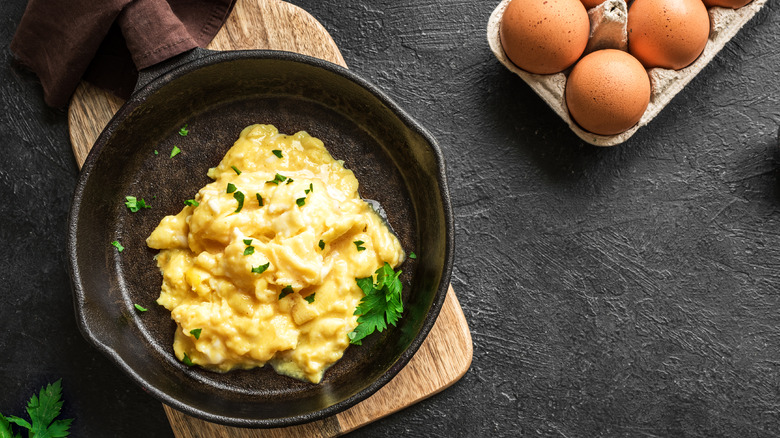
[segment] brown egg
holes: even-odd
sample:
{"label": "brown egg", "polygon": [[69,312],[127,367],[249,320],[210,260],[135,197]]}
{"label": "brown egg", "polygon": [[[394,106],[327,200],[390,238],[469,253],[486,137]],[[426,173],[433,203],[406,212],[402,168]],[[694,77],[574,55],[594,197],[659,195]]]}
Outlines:
{"label": "brown egg", "polygon": [[615,135],[627,130],[637,123],[645,111],[649,103],[651,91],[650,81],[646,70],[638,60],[626,52],[613,49],[594,51],[582,58],[572,70],[568,78],[565,91],[565,99],[571,116],[581,127],[590,132],[602,135]]}
{"label": "brown egg", "polygon": [[587,12],[580,0],[512,0],[508,5],[501,20],[499,32],[503,49],[511,61],[520,68],[529,72],[539,74],[551,74],[559,72],[571,66],[583,54],[589,35],[589,20]]}
{"label": "brown egg", "polygon": [[701,54],[707,42],[710,28],[709,16],[702,0],[635,0],[628,12],[628,49],[646,68],[659,67],[677,70],[688,66]]}
{"label": "brown egg", "polygon": [[742,7],[746,5],[753,0],[704,0],[704,4],[708,7],[717,6],[730,8],[735,9]]}
{"label": "brown egg", "polygon": [[599,5],[605,1],[607,0],[581,0],[584,6],[588,9],[590,9]]}

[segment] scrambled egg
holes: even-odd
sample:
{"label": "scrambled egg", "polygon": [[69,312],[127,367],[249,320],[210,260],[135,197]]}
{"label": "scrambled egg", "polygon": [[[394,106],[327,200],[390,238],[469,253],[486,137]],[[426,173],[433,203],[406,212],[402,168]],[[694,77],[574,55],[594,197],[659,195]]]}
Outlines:
{"label": "scrambled egg", "polygon": [[325,370],[341,358],[349,344],[348,333],[358,326],[354,312],[363,294],[354,279],[369,277],[386,262],[395,267],[403,261],[404,253],[397,238],[358,193],[358,183],[353,173],[331,157],[321,141],[304,132],[284,136],[272,125],[255,125],[245,128],[219,165],[208,172],[214,181],[201,189],[190,204],[175,216],[166,216],[146,241],[149,247],[160,250],[156,260],[164,278],[158,303],[168,309],[178,326],[173,345],[176,358],[219,372],[260,367],[269,362],[278,373],[318,384]]}

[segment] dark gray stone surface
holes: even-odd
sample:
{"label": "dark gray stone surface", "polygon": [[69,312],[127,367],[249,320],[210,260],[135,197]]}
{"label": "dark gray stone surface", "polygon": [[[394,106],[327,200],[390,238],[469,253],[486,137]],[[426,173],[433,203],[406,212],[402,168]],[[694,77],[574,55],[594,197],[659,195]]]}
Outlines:
{"label": "dark gray stone surface", "polygon": [[[492,58],[485,37],[485,24],[497,1],[365,0],[292,1],[314,14],[334,36],[350,68],[384,89],[438,138],[446,157],[457,226],[457,257],[452,282],[471,327],[475,352],[472,367],[460,382],[438,395],[356,432],[353,436],[562,436],[693,436],[767,437],[780,435],[780,156],[777,141],[780,105],[780,4],[772,0],[659,116],[624,145],[604,150],[582,143],[526,85]],[[27,398],[44,383],[63,378],[66,417],[75,417],[74,437],[172,436],[160,406],[83,340],[75,324],[64,249],[66,217],[78,170],[69,147],[65,112],[45,108],[36,78],[15,67],[7,48],[26,3],[22,0],[1,2],[0,133],[3,150],[0,167],[0,413],[22,415]]]}

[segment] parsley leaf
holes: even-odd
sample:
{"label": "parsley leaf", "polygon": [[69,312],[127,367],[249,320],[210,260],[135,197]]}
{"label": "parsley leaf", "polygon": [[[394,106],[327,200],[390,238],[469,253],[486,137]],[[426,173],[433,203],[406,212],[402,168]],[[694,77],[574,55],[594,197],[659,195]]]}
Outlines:
{"label": "parsley leaf", "polygon": [[198,207],[200,203],[193,199],[189,199],[184,201],[184,204],[188,206]]}
{"label": "parsley leaf", "polygon": [[293,286],[289,285],[283,288],[280,294],[278,299],[280,300],[290,294],[294,292],[292,287]]}
{"label": "parsley leaf", "polygon": [[315,293],[313,293],[304,298],[307,302],[311,304],[314,302],[315,298]]}
{"label": "parsley leaf", "polygon": [[356,245],[357,251],[362,251],[366,249],[364,246],[362,246],[365,242],[361,240],[357,240],[357,241],[352,242]]}
{"label": "parsley leaf", "polygon": [[231,167],[237,175],[240,175],[242,173],[241,170],[240,170],[234,165],[231,166]]}
{"label": "parsley leaf", "polygon": [[134,304],[135,309],[139,311],[140,312],[144,312],[148,311],[148,309],[143,307],[138,304]]}
{"label": "parsley leaf", "polygon": [[256,193],[256,197],[259,205],[261,207],[264,205],[262,195],[261,197],[260,193]]}
{"label": "parsley leaf", "polygon": [[126,200],[125,204],[131,212],[136,212],[143,208],[151,208],[151,205],[147,204],[144,199],[140,199],[140,200],[133,196],[126,196]]}
{"label": "parsley leaf", "polygon": [[197,328],[190,331],[190,335],[191,334],[196,338],[194,339],[199,339],[200,333],[201,335],[202,330],[201,328]]}
{"label": "parsley leaf", "polygon": [[116,240],[110,243],[110,244],[116,248],[118,252],[122,252],[125,248],[121,245],[119,241]]}
{"label": "parsley leaf", "polygon": [[233,195],[234,199],[238,202],[238,206],[234,213],[236,213],[240,212],[243,207],[244,199],[245,198],[244,193],[240,191],[236,191]]}
{"label": "parsley leaf", "polygon": [[281,158],[283,157],[282,152],[281,150],[272,150],[272,153],[279,158]]}
{"label": "parsley leaf", "polygon": [[180,148],[179,147],[174,145],[170,154],[170,158],[172,158],[181,153],[182,152]]}
{"label": "parsley leaf", "polygon": [[256,267],[253,267],[251,270],[253,273],[260,274],[267,270],[269,268],[270,264],[270,262],[269,262],[264,265],[260,265]]}
{"label": "parsley leaf", "polygon": [[390,264],[386,263],[376,271],[376,284],[371,277],[356,279],[357,284],[365,294],[361,300],[354,314],[358,316],[358,326],[348,334],[351,344],[361,345],[362,339],[371,334],[376,330],[380,332],[387,328],[387,324],[395,326],[403,311],[402,294],[402,284],[399,278],[402,271],[394,272]]}
{"label": "parsley leaf", "polygon": [[287,177],[284,176],[277,173],[274,178],[275,179],[267,181],[265,182],[270,183],[278,185],[278,184],[287,180]]}
{"label": "parsley leaf", "polygon": [[310,184],[309,188],[305,190],[305,194],[310,194],[308,193],[313,192],[313,183],[310,183]]}
{"label": "parsley leaf", "polygon": [[306,197],[296,198],[296,203],[299,207],[303,207],[305,205]]}
{"label": "parsley leaf", "polygon": [[194,364],[190,358],[187,354],[188,353],[184,353],[184,356],[182,360],[183,363],[188,366],[193,366]]}
{"label": "parsley leaf", "polygon": [[226,193],[228,193],[229,194],[235,192],[237,189],[235,185],[231,183],[229,183],[227,184]]}
{"label": "parsley leaf", "polygon": [[416,259],[417,257],[417,255],[413,252],[411,252],[408,257],[411,259]]}
{"label": "parsley leaf", "polygon": [[320,240],[318,244],[319,248],[322,250],[324,249],[325,245],[325,244],[323,240]]}
{"label": "parsley leaf", "polygon": [[157,155],[159,154],[158,150],[154,150],[154,154]]}
{"label": "parsley leaf", "polygon": [[179,134],[181,136],[187,136],[189,132],[187,123],[181,129],[180,127]]}
{"label": "parsley leaf", "polygon": [[[50,384],[40,390],[39,394],[32,396],[27,405],[27,411],[30,418],[30,422],[16,416],[4,417],[0,414],[0,434],[6,430],[10,438],[10,422],[29,430],[28,438],[57,438],[70,436],[69,429],[73,419],[55,420],[60,414],[63,403],[61,399],[61,380],[57,380],[54,384]],[[13,438],[19,438],[18,434]]]}

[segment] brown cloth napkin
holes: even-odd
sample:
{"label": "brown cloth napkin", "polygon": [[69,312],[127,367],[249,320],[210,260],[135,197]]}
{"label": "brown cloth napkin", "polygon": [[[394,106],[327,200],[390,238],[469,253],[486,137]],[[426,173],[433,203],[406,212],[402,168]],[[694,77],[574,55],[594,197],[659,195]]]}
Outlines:
{"label": "brown cloth napkin", "polygon": [[147,67],[196,47],[204,47],[210,42],[227,19],[235,0],[30,0],[11,44],[10,48],[18,60],[37,74],[42,84],[46,103],[53,107],[64,107],[82,78],[127,99],[134,87],[138,70]]}

